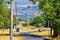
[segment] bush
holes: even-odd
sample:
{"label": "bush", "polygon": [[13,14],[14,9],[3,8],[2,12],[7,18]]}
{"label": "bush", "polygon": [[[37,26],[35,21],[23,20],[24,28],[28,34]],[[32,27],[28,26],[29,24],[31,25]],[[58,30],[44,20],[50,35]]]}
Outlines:
{"label": "bush", "polygon": [[22,26],[27,26],[27,23],[23,23]]}

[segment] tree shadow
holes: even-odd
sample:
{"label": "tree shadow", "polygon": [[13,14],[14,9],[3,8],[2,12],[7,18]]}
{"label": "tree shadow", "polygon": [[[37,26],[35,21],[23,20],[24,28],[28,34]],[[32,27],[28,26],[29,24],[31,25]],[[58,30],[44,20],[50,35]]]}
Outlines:
{"label": "tree shadow", "polygon": [[10,34],[0,34],[0,36],[10,36]]}
{"label": "tree shadow", "polygon": [[[0,36],[10,36],[10,34],[0,34]],[[21,35],[17,35],[13,34],[13,36],[19,36]]]}

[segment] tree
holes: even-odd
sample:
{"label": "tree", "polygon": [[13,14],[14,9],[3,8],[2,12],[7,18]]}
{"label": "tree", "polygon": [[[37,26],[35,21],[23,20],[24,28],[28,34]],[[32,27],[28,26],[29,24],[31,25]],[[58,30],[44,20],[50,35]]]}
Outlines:
{"label": "tree", "polygon": [[5,2],[5,0],[0,0],[0,27],[3,27],[1,26],[6,27],[10,27],[10,9],[4,4]]}
{"label": "tree", "polygon": [[[45,24],[45,19],[44,18],[40,16],[37,16],[31,20],[30,23],[30,24],[34,26],[39,27]],[[41,25],[40,26],[40,24],[41,24]]]}
{"label": "tree", "polygon": [[[44,16],[45,17],[49,20],[52,25],[50,26],[53,27],[54,31],[54,35],[57,35],[56,38],[58,36],[59,32],[58,30],[59,30],[59,26],[60,22],[58,22],[60,18],[60,0],[40,0],[42,1],[38,0],[40,1],[38,5],[39,6],[39,10],[44,11],[45,11]],[[34,4],[35,3],[38,1],[35,2],[31,0]],[[56,29],[57,27],[58,29]]]}
{"label": "tree", "polygon": [[4,6],[3,9],[3,20],[4,26],[8,27],[6,28],[10,27],[10,9],[9,11],[8,7]]}

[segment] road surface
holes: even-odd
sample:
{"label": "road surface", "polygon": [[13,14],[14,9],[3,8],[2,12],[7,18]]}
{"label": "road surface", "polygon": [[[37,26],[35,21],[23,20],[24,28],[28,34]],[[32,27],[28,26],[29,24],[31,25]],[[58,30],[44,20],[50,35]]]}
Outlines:
{"label": "road surface", "polygon": [[24,40],[48,40],[48,39],[35,35],[34,35],[29,32],[25,32],[27,33],[20,33],[19,35],[24,37]]}

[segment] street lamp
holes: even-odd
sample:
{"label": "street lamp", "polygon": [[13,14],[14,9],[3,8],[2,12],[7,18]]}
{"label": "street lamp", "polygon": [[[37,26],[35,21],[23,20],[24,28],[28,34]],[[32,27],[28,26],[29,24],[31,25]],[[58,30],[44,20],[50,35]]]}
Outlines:
{"label": "street lamp", "polygon": [[[27,6],[28,10],[28,26],[29,28],[29,13],[30,5]],[[27,32],[28,30],[28,29],[27,27]]]}
{"label": "street lamp", "polygon": [[29,25],[29,10],[30,6],[28,5],[27,9],[28,7],[28,27]]}

